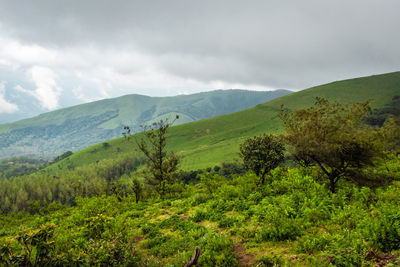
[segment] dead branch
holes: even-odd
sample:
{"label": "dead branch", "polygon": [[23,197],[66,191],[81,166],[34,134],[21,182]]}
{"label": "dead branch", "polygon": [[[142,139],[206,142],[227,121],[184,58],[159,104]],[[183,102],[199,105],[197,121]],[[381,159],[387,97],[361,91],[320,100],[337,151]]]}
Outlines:
{"label": "dead branch", "polygon": [[200,247],[196,247],[194,253],[192,257],[184,266],[184,267],[188,267],[196,265],[199,258],[201,254],[201,250]]}

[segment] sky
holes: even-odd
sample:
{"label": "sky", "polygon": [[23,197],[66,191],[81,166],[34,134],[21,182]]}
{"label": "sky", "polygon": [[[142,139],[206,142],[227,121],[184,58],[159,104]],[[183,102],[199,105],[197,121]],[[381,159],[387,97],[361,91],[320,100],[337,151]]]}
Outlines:
{"label": "sky", "polygon": [[298,90],[333,81],[400,70],[400,0],[294,0],[264,1],[206,0],[151,0],[145,1],[123,0],[52,0],[18,1],[0,0],[0,123],[76,104],[133,93],[154,96],[168,96],[220,89],[239,89],[262,90],[285,89]]}

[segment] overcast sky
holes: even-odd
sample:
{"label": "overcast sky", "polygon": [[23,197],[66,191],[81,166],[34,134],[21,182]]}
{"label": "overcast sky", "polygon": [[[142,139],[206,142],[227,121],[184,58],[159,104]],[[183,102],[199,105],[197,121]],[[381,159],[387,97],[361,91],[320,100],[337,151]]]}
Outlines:
{"label": "overcast sky", "polygon": [[215,89],[239,88],[256,90],[285,89],[299,90],[312,86],[337,80],[400,70],[400,0],[338,0],[248,1],[162,0],[158,1],[106,0],[40,0],[30,1],[0,0],[0,114],[12,114],[22,110],[24,99],[43,111],[53,110],[61,107],[89,101],[132,93],[154,96],[163,96],[197,92]]}

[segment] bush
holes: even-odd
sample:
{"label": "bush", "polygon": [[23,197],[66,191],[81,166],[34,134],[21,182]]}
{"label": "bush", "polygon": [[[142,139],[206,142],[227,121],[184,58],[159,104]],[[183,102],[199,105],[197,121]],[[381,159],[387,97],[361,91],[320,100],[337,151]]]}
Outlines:
{"label": "bush", "polygon": [[200,222],[208,219],[209,217],[209,213],[204,209],[196,209],[196,210],[193,216],[191,216],[191,220],[193,220],[195,222]]}
{"label": "bush", "polygon": [[301,238],[298,242],[297,247],[297,251],[301,253],[312,253],[326,250],[331,242],[331,240],[327,234],[319,233],[315,233],[311,235],[306,235]]}
{"label": "bush", "polygon": [[385,252],[391,252],[389,251],[400,249],[400,211],[398,206],[396,205],[383,204],[380,211],[375,211],[371,217],[367,217],[362,224],[365,224],[364,233],[365,238],[372,243],[372,246],[376,248]]}
{"label": "bush", "polygon": [[212,195],[207,193],[199,193],[195,195],[193,199],[192,206],[196,206],[200,204],[204,203],[211,199],[212,199]]}
{"label": "bush", "polygon": [[199,265],[202,266],[227,266],[225,267],[237,266],[239,265],[237,260],[233,253],[233,245],[231,240],[225,236],[212,232],[207,233],[200,241],[200,247],[203,249],[202,254],[199,259]]}
{"label": "bush", "polygon": [[230,217],[223,217],[218,223],[218,227],[224,228],[228,228],[232,227],[239,222],[238,221],[238,220],[234,218]]}
{"label": "bush", "polygon": [[281,257],[277,255],[274,255],[270,254],[272,255],[264,255],[259,258],[258,261],[259,262],[263,263],[265,267],[272,267],[281,266],[282,261]]}
{"label": "bush", "polygon": [[302,232],[302,225],[299,221],[292,219],[282,218],[281,220],[276,222],[271,225],[262,226],[255,238],[259,241],[274,241],[293,240],[300,236]]}

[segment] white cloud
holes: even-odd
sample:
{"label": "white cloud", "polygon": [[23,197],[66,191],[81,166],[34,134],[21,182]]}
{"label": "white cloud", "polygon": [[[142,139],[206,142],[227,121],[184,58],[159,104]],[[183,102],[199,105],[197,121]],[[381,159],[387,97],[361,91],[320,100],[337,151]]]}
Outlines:
{"label": "white cloud", "polygon": [[[133,93],[152,95],[172,95],[182,92],[194,93],[205,90],[231,88],[263,89],[274,88],[299,89],[335,80],[398,70],[400,63],[400,36],[397,32],[400,26],[398,15],[400,4],[398,0],[377,1],[371,0],[307,1],[254,1],[250,4],[245,1],[183,1],[168,1],[167,5],[163,1],[89,0],[85,1],[73,0],[63,4],[56,1],[46,0],[42,1],[27,1],[22,5],[17,1],[2,1],[0,12],[0,66],[14,69],[23,75],[30,67],[39,66],[51,69],[57,76],[57,84],[67,93],[82,99],[95,99]],[[75,88],[80,88],[81,94]]]}
{"label": "white cloud", "polygon": [[18,106],[15,104],[8,102],[5,98],[5,83],[6,82],[2,81],[0,83],[0,113],[7,113],[5,114],[13,113],[19,110]]}
{"label": "white cloud", "polygon": [[24,44],[24,45],[17,41],[1,36],[0,41],[1,41],[0,50],[0,54],[3,59],[5,58],[12,62],[16,62],[20,64],[35,64],[38,62],[55,62],[57,55],[57,51],[53,50],[54,49],[45,48],[35,44],[28,44],[30,45]]}
{"label": "white cloud", "polygon": [[48,110],[53,110],[59,107],[59,98],[61,94],[62,90],[57,84],[56,80],[57,76],[51,69],[44,67],[38,66],[34,66],[27,71],[28,76],[33,82],[37,88],[34,90],[28,90],[19,85],[15,87],[16,90],[30,95],[36,98],[40,103],[42,107]]}

